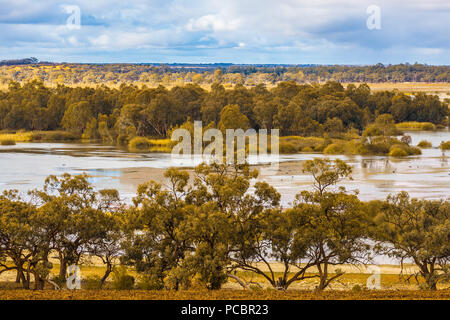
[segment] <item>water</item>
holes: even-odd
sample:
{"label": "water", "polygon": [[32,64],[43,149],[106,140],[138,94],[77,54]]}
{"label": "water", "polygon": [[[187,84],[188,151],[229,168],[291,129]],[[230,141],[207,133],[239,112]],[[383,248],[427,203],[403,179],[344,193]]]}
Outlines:
{"label": "water", "polygon": [[[59,175],[65,172],[76,174],[85,172],[90,175],[90,180],[98,189],[111,188],[118,189],[124,201],[129,202],[134,195],[138,184],[151,180],[163,181],[163,170],[173,165],[170,154],[153,153],[131,153],[117,147],[88,144],[36,143],[21,143],[14,146],[0,146],[0,191],[8,189],[17,189],[23,193],[33,188],[41,188],[47,175]],[[338,158],[345,161],[353,167],[353,180],[343,181],[343,185],[350,190],[359,190],[359,196],[361,200],[384,199],[388,194],[406,191],[413,197],[429,199],[450,198],[450,151],[445,156],[438,148],[441,142],[450,140],[450,131],[440,131],[438,132],[411,132],[412,145],[416,145],[422,140],[427,140],[433,143],[433,149],[422,149],[422,155],[404,158],[393,158],[381,156],[330,156],[329,158]],[[266,171],[264,165],[260,166],[261,175],[259,179],[267,181],[282,194],[282,206],[289,206],[300,191],[311,187],[311,177],[301,173],[301,161],[323,156],[319,154],[281,155],[279,168],[276,172]],[[375,263],[399,263],[395,260],[385,256],[376,256]],[[187,161],[184,166],[193,165]]]}
{"label": "water", "polygon": [[[173,165],[170,154],[156,153],[131,153],[117,147],[78,143],[74,144],[56,143],[19,143],[14,146],[0,146],[0,191],[8,189],[17,189],[24,193],[30,189],[41,188],[47,175],[58,175],[64,173],[79,174],[85,172],[91,176],[90,180],[98,189],[109,188],[117,188],[124,199],[129,200],[134,195],[137,185],[151,179],[162,180],[162,170]],[[450,140],[450,131],[438,131],[434,132],[410,132],[413,146],[423,139],[433,143],[433,149],[422,149],[423,155],[404,158],[393,158],[381,156],[329,156],[344,160],[354,168],[353,180],[341,183],[349,190],[359,190],[359,196],[362,200],[383,199],[390,193],[396,193],[400,191],[407,191],[414,197],[430,199],[450,198],[450,152],[444,155],[438,147],[441,142]],[[279,170],[275,173],[262,170],[260,178],[273,185],[282,195],[282,205],[289,205],[299,191],[310,187],[312,178],[301,173],[301,161],[323,156],[316,154],[281,155]],[[193,163],[185,163],[186,167]]]}

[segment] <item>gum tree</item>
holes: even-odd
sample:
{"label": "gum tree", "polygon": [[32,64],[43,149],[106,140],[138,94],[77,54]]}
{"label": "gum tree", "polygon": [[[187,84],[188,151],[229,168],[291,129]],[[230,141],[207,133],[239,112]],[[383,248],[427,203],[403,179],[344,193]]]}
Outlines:
{"label": "gum tree", "polygon": [[395,195],[389,195],[380,212],[374,219],[375,225],[375,238],[379,240],[378,250],[392,257],[398,258],[402,263],[412,261],[419,269],[417,276],[421,276],[425,281],[426,288],[436,290],[439,282],[450,278],[449,264],[450,260],[450,205],[448,201],[431,201],[411,199],[406,191]]}

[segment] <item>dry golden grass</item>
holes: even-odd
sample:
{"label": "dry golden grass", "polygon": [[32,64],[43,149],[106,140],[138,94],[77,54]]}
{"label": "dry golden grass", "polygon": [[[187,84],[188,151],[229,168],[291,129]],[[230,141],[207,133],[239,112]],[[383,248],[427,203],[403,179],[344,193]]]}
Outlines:
{"label": "dry golden grass", "polygon": [[[434,83],[414,82],[392,83],[386,82],[381,83],[368,83],[368,84],[372,91],[378,91],[391,90],[396,89],[402,92],[410,93],[415,92],[438,93],[446,93],[450,92],[450,83]],[[354,83],[355,85],[359,85],[359,83]],[[348,84],[343,84],[345,87]]]}
{"label": "dry golden grass", "polygon": [[0,140],[9,140],[17,142],[29,142],[31,141],[33,137],[33,133],[31,132],[18,132],[14,133],[0,133]]}
{"label": "dry golden grass", "polygon": [[0,290],[0,299],[5,300],[450,300],[450,290],[430,291],[420,291],[372,290],[366,290],[357,292],[353,291],[326,291],[322,292],[308,291],[289,290],[285,292],[274,290],[247,291],[227,290],[223,290],[214,291],[202,290],[172,291],[155,291],[129,290],[125,291],[103,290],[79,290],[75,291],[63,290],[59,291],[43,290],[30,291],[28,290]]}

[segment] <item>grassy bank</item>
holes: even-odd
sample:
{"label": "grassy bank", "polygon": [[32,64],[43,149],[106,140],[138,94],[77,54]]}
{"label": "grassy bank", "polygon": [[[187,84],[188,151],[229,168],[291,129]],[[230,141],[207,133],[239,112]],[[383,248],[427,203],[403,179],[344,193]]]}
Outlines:
{"label": "grassy bank", "polygon": [[0,141],[10,141],[15,143],[20,142],[34,142],[43,141],[47,142],[58,141],[72,141],[79,140],[81,136],[78,136],[69,132],[63,131],[19,131],[15,132],[0,132]]}
{"label": "grassy bank", "polygon": [[359,139],[355,139],[348,141],[337,141],[327,146],[324,150],[324,154],[335,155],[343,154],[352,155],[388,155],[394,157],[401,157],[413,155],[420,155],[421,151],[419,148],[411,146],[397,139],[393,138],[376,137],[371,139],[369,142],[363,142]]}
{"label": "grassy bank", "polygon": [[432,123],[428,122],[403,122],[396,124],[396,126],[399,130],[410,131],[432,131],[436,130],[436,126]]}
{"label": "grassy bank", "polygon": [[129,141],[128,145],[128,149],[133,152],[165,152],[169,153],[172,149],[174,142],[169,139],[150,139],[143,137],[136,136]]}

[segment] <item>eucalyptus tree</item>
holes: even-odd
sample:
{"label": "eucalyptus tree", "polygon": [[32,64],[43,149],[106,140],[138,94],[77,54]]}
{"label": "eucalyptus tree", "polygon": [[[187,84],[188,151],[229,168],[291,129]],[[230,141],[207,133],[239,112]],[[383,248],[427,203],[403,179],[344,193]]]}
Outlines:
{"label": "eucalyptus tree", "polygon": [[426,288],[436,290],[438,282],[450,279],[450,201],[433,201],[410,199],[408,193],[402,192],[396,195],[389,195],[378,215],[374,218],[375,226],[374,237],[379,241],[378,250],[401,261],[403,267],[403,262],[413,262],[419,270],[416,276],[421,276],[425,281]]}

